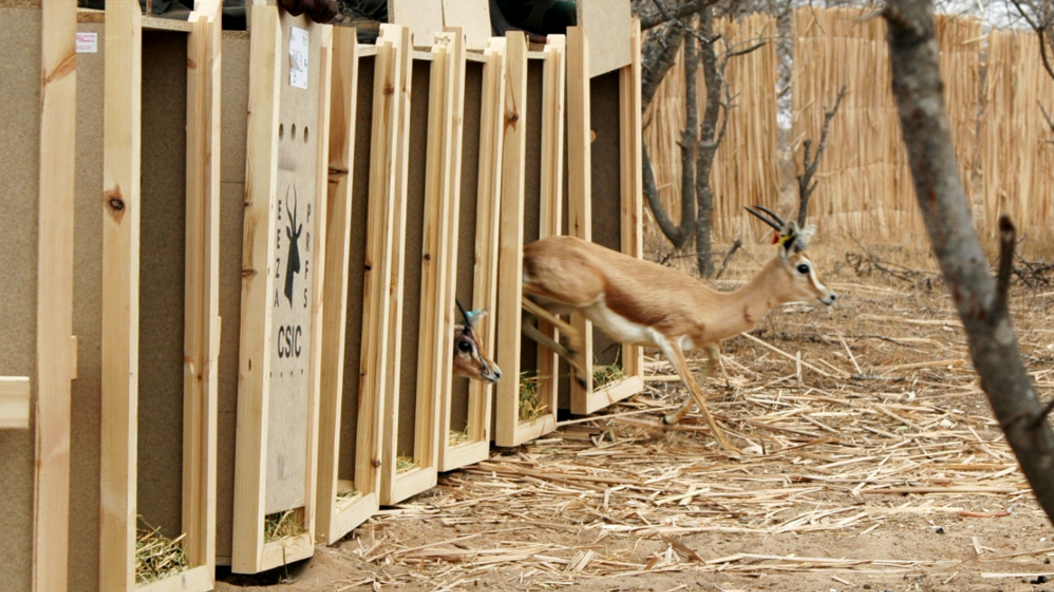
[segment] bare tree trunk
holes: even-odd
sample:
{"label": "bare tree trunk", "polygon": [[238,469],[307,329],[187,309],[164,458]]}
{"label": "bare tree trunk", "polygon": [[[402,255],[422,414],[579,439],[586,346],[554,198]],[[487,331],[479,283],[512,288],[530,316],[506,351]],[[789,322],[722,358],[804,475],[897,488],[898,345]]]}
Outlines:
{"label": "bare tree trunk", "polygon": [[677,238],[673,245],[678,249],[691,244],[696,210],[696,188],[695,165],[696,147],[699,131],[698,102],[698,84],[697,65],[699,60],[696,38],[688,34],[684,40],[685,101],[686,113],[685,127],[682,131],[680,143],[682,171],[681,198],[681,221]]}
{"label": "bare tree trunk", "polygon": [[1054,436],[1022,360],[1010,318],[1006,296],[1009,282],[1013,249],[1013,228],[1008,219],[1001,220],[1002,242],[999,283],[990,274],[977,233],[974,228],[951,141],[942,92],[931,0],[890,0],[883,12],[889,26],[888,38],[895,94],[918,200],[933,248],[965,329],[973,363],[990,404],[1042,508],[1054,522],[1054,487],[1049,486],[1054,472]]}
{"label": "bare tree trunk", "polygon": [[[721,107],[721,94],[724,82],[719,66],[714,42],[703,45],[700,49],[701,60],[706,88],[706,101],[698,147],[696,166],[696,196],[698,204],[698,216],[695,222],[698,272],[704,277],[712,277],[715,271],[712,254],[711,234],[713,211],[713,195],[710,183],[710,175],[721,137],[717,125]],[[715,39],[713,28],[713,8],[708,6],[700,12],[699,32],[708,39]]]}
{"label": "bare tree trunk", "polygon": [[[660,84],[676,61],[677,55],[685,36],[684,29],[674,22],[667,22],[654,33],[642,49],[642,110],[646,112],[657,91]],[[662,204],[647,146],[643,145],[642,160],[645,196],[663,234],[678,248],[684,243],[682,224],[675,224]]]}

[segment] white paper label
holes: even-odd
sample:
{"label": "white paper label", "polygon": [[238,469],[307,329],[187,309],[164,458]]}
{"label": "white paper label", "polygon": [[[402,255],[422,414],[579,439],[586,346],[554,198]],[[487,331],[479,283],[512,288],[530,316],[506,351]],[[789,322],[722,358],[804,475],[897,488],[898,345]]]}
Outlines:
{"label": "white paper label", "polygon": [[98,49],[97,36],[97,32],[76,32],[76,53],[97,53]]}
{"label": "white paper label", "polygon": [[307,90],[308,86],[308,66],[309,34],[306,29],[299,28],[294,26],[291,30],[289,51],[290,57],[290,85],[299,88]]}

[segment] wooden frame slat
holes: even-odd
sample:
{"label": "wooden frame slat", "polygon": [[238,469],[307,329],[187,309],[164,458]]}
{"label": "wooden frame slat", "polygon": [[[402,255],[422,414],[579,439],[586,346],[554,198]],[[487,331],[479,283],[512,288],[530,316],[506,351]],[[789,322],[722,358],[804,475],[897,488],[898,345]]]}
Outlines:
{"label": "wooden frame slat", "polygon": [[[631,63],[620,70],[620,112],[621,222],[622,252],[635,258],[643,258],[643,204],[642,133],[641,62],[641,28],[639,19],[633,17],[631,27],[630,51]],[[629,378],[638,377],[641,382],[635,392],[643,391],[644,360],[643,347],[623,344],[622,349],[623,371]]]}
{"label": "wooden frame slat", "polygon": [[[588,41],[582,27],[569,27],[567,31],[567,110],[568,172],[568,224],[569,234],[587,241],[592,241],[591,224],[591,123],[589,58]],[[575,371],[571,369],[571,409],[573,413],[585,414],[592,388],[593,360],[593,339],[591,323],[581,314],[575,312],[571,317],[571,323],[580,334],[583,357],[584,380],[587,386],[583,388],[578,382]]]}
{"label": "wooden frame slat", "polygon": [[[35,592],[68,589],[68,573],[70,473],[71,380],[75,376],[76,340],[72,338],[73,277],[74,177],[76,109],[76,62],[75,51],[76,7],[74,2],[41,4],[41,36],[40,151],[37,272],[37,315],[35,464],[32,585]],[[26,428],[29,419],[26,399]]]}
{"label": "wooden frame slat", "polygon": [[105,61],[103,225],[102,302],[102,429],[101,458],[100,589],[110,591],[133,590],[135,583],[134,561],[136,518],[139,306],[141,94],[142,68],[142,30],[139,4],[131,0],[110,0],[106,9]]}
{"label": "wooden frame slat", "polygon": [[191,565],[204,568],[205,580],[193,579],[182,573],[180,590],[206,591],[212,589],[216,560],[216,508],[218,399],[217,378],[220,331],[219,302],[219,258],[221,43],[221,1],[200,1],[189,19],[191,31],[188,37],[187,134],[185,321],[184,435],[182,511],[185,553]]}
{"label": "wooden frame slat", "polygon": [[[271,321],[267,299],[274,289],[272,263],[275,251],[274,240],[254,241],[246,238],[243,254],[243,273],[241,333],[235,475],[235,500],[232,537],[232,570],[241,573],[256,573],[262,566],[265,481],[265,451],[261,450],[267,418],[266,396],[257,395],[266,388],[270,357],[265,349]],[[258,6],[252,12],[252,31],[250,46],[250,78],[247,143],[245,227],[248,231],[265,228],[264,235],[273,235],[275,225],[271,211],[272,197],[277,193],[277,174],[279,103],[281,28],[277,7]],[[263,322],[249,316],[263,312]],[[254,394],[243,398],[241,392]]]}
{"label": "wooden frame slat", "polygon": [[[522,254],[524,240],[525,206],[523,181],[524,165],[521,158],[511,163],[506,161],[506,175],[518,165],[521,171],[519,178],[507,178],[502,198],[501,243],[499,286],[498,362],[506,376],[496,387],[494,442],[500,446],[515,446],[550,432],[556,429],[557,355],[546,348],[538,346],[538,399],[549,411],[528,422],[521,422],[519,418],[519,385],[521,347],[527,342],[521,338]],[[562,214],[563,174],[564,60],[566,43],[564,35],[549,35],[543,53],[543,76],[541,125],[541,151],[539,233],[541,237],[560,233]],[[522,79],[516,82],[526,94],[526,63]],[[544,323],[540,328],[556,338],[555,330]],[[527,115],[521,102],[521,121]],[[506,157],[512,156],[507,144]]]}

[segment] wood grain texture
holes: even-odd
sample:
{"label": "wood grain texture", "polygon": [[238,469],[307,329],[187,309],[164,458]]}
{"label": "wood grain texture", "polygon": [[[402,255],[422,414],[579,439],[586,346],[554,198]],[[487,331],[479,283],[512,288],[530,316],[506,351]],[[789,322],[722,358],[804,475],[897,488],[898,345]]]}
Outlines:
{"label": "wood grain texture", "polygon": [[267,417],[266,393],[270,363],[268,330],[271,325],[271,309],[266,303],[273,289],[275,243],[271,240],[255,240],[257,231],[268,237],[274,234],[275,195],[277,190],[277,171],[279,107],[281,28],[277,7],[259,7],[252,11],[253,24],[250,51],[249,107],[246,162],[246,179],[240,350],[233,529],[232,534],[232,570],[239,573],[257,573],[262,565],[266,454],[264,436]]}
{"label": "wood grain texture", "polygon": [[[592,206],[591,156],[590,61],[589,41],[582,27],[569,27],[567,33],[567,112],[568,194],[568,234],[588,241],[592,241]],[[580,314],[571,314],[571,322],[582,338],[581,344],[586,376],[582,377],[588,385],[584,388],[575,380],[571,380],[571,408],[573,413],[584,414],[592,384],[593,337],[591,323]]]}
{"label": "wood grain texture", "polygon": [[191,565],[204,567],[207,577],[202,590],[211,589],[215,566],[218,393],[217,381],[220,329],[219,304],[219,253],[221,58],[221,1],[198,2],[197,10],[190,15],[191,30],[187,43],[187,137],[185,321],[184,354],[183,515],[184,548]]}
{"label": "wood grain texture", "polygon": [[[71,381],[76,358],[75,342],[71,342],[73,295],[73,249],[75,168],[69,165],[75,160],[76,92],[77,79],[75,47],[76,5],[72,0],[41,4],[41,47],[39,203],[37,266],[36,368],[37,384],[36,410],[32,585],[34,591],[65,590],[68,584],[68,556],[70,477]],[[29,382],[26,378],[25,427],[29,427]]]}
{"label": "wood grain texture", "polygon": [[134,539],[136,524],[136,465],[138,389],[140,210],[140,183],[142,40],[139,5],[131,0],[113,0],[107,4],[107,26],[105,40],[104,156],[102,214],[103,235],[102,334],[102,423],[101,474],[100,589],[110,591],[132,590],[134,586]]}

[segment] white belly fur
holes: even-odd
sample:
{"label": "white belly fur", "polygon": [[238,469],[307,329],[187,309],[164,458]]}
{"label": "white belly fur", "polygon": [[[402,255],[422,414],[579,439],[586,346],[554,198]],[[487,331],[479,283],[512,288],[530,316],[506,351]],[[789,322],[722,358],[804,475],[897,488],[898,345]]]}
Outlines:
{"label": "white belly fur", "polygon": [[650,328],[646,325],[636,323],[631,321],[608,308],[601,298],[599,301],[581,310],[589,320],[613,340],[622,343],[642,345],[657,347],[652,338]]}

